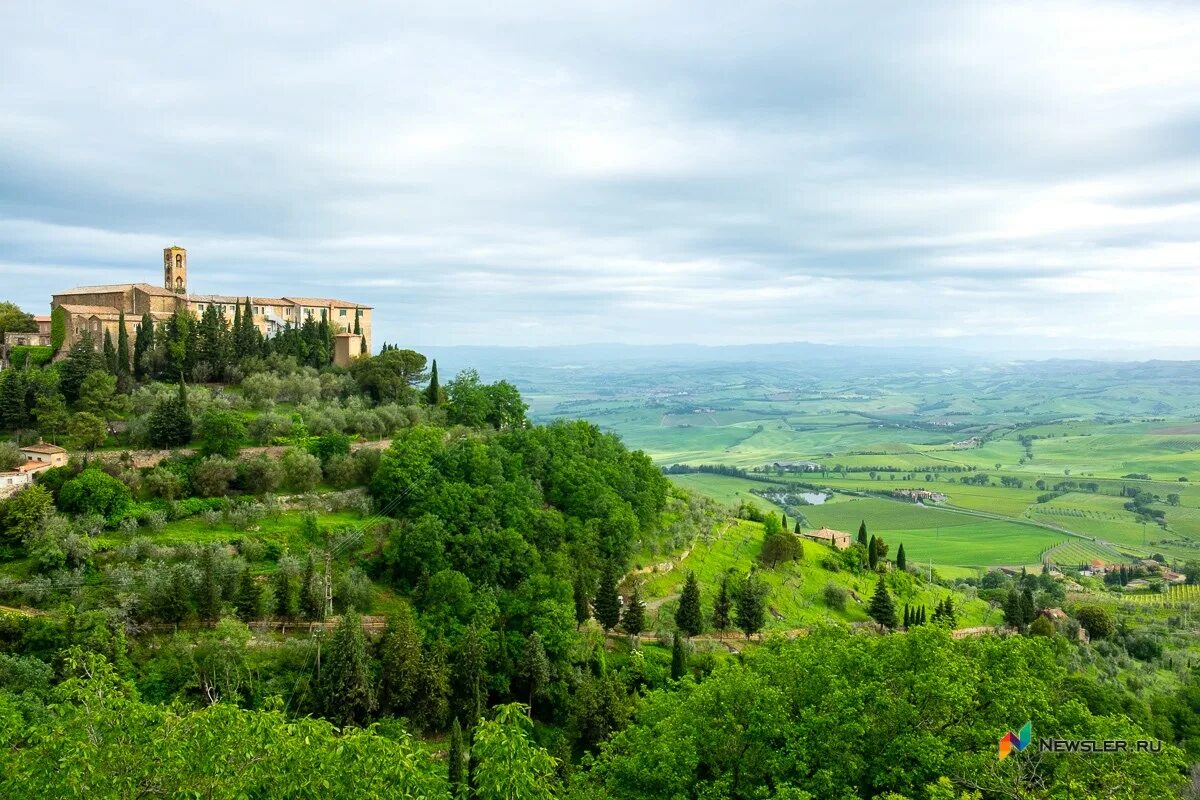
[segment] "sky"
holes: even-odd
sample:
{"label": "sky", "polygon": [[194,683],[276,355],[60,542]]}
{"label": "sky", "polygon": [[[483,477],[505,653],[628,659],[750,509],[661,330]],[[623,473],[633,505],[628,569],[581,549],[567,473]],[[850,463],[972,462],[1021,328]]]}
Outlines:
{"label": "sky", "polygon": [[374,306],[377,343],[539,345],[597,342],[730,344],[789,341],[847,344],[941,344],[1028,356],[1200,357],[1200,2],[697,3],[261,2],[90,3],[41,1],[0,5],[0,297],[45,314],[51,292],[71,286],[130,281],[161,282],[161,248],[175,243],[188,248],[191,291],[340,297]]}

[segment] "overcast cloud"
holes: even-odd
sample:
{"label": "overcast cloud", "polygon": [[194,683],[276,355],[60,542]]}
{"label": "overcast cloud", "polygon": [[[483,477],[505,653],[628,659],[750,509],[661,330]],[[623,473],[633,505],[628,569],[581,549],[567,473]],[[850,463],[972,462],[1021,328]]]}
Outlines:
{"label": "overcast cloud", "polygon": [[0,295],[42,312],[53,290],[79,284],[160,279],[161,248],[174,242],[188,248],[192,291],[343,296],[376,306],[377,338],[404,344],[739,343],[771,341],[967,343],[1043,354],[1200,355],[1200,3],[1058,3],[562,3],[62,3],[41,1],[0,7]]}

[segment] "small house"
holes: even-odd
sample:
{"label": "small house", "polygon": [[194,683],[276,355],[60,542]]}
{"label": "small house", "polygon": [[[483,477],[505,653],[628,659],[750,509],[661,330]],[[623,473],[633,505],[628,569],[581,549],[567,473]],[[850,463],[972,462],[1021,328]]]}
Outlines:
{"label": "small house", "polygon": [[839,550],[844,550],[849,548],[851,543],[851,536],[848,532],[839,531],[827,528],[823,528],[818,530],[802,533],[804,537],[827,545]]}

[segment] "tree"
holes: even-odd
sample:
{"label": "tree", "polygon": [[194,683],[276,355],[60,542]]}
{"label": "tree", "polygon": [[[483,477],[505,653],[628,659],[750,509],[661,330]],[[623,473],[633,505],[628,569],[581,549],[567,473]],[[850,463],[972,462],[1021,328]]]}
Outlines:
{"label": "tree", "polygon": [[3,342],[5,334],[12,332],[38,332],[38,326],[32,315],[25,312],[12,302],[2,301],[0,305],[0,342]]}
{"label": "tree", "polygon": [[602,571],[593,606],[594,616],[606,632],[617,626],[620,616],[620,606],[617,593],[617,578],[615,570],[610,562],[606,562]]}
{"label": "tree", "polygon": [[5,541],[15,544],[28,542],[41,531],[54,510],[53,497],[47,489],[39,484],[31,484],[0,504],[0,541]]}
{"label": "tree", "polygon": [[151,415],[148,426],[150,442],[156,446],[164,448],[182,447],[190,442],[192,437],[192,420],[187,400],[186,387],[181,379],[177,396],[159,401]]}
{"label": "tree", "polygon": [[874,571],[878,568],[878,552],[876,544],[876,537],[872,535],[870,538],[867,548],[868,562],[870,569]]}
{"label": "tree", "polygon": [[380,680],[379,707],[381,712],[395,716],[402,716],[416,708],[420,693],[423,658],[421,639],[412,610],[407,604],[403,604],[398,612],[389,618],[388,627],[380,646]]}
{"label": "tree", "polygon": [[[305,618],[312,620],[323,619],[325,608],[323,578],[318,573],[315,551],[310,548],[304,572],[301,579],[301,611]],[[315,527],[316,523],[311,517],[307,517],[305,522]]]}
{"label": "tree", "polygon": [[742,585],[738,598],[736,612],[736,620],[737,626],[748,638],[762,629],[765,623],[766,603],[769,592],[769,586],[764,582],[756,578],[752,571]]}
{"label": "tree", "polygon": [[90,452],[103,445],[107,437],[107,427],[103,419],[91,413],[85,412],[78,412],[71,416],[68,428],[68,436],[75,446]]}
{"label": "tree", "polygon": [[425,399],[427,404],[433,406],[440,405],[443,401],[443,394],[439,383],[437,361],[434,359],[431,366],[429,384],[425,391]]}
{"label": "tree", "polygon": [[878,580],[875,592],[868,606],[868,615],[883,628],[893,629],[897,626],[896,611],[891,597],[885,585],[882,574]]}
{"label": "tree", "polygon": [[94,371],[86,376],[79,389],[76,406],[78,410],[88,412],[107,420],[116,417],[125,398],[116,394],[117,390],[117,379],[115,375],[100,371]]}
{"label": "tree", "polygon": [[550,682],[550,664],[540,636],[537,631],[533,631],[526,639],[521,666],[521,674],[527,680],[529,711],[531,717],[535,698],[543,697]]}
{"label": "tree", "polygon": [[236,457],[245,439],[246,431],[241,414],[233,411],[213,408],[203,413],[196,431],[200,441],[200,452],[202,456],[220,455],[230,459]]}
{"label": "tree", "polygon": [[213,547],[205,547],[201,549],[199,560],[200,580],[197,597],[197,609],[200,619],[207,621],[215,621],[220,616],[222,595],[217,568],[217,557]]}
{"label": "tree", "polygon": [[897,569],[902,572],[906,571],[906,555],[904,549],[903,542],[898,547],[895,563]]}
{"label": "tree", "polygon": [[197,494],[203,497],[223,497],[228,494],[231,484],[238,476],[238,468],[236,463],[220,455],[206,457],[192,468],[192,484]]}
{"label": "tree", "polygon": [[1030,625],[1029,634],[1036,636],[1053,636],[1056,632],[1054,624],[1048,618],[1043,615],[1039,615],[1035,621]]}
{"label": "tree", "polygon": [[456,800],[463,800],[467,795],[467,787],[464,774],[464,759],[465,755],[462,730],[457,717],[452,722],[448,756],[448,778],[452,797]]}
{"label": "tree", "polygon": [[1020,601],[1022,620],[1022,625],[1029,625],[1037,617],[1037,610],[1031,588],[1027,586],[1022,590]]}
{"label": "tree", "polygon": [[102,353],[104,362],[107,370],[115,377],[118,368],[117,355],[115,345],[111,336],[111,332],[106,328],[104,332]]}
{"label": "tree", "polygon": [[235,604],[238,617],[247,622],[259,619],[263,612],[263,596],[262,589],[256,580],[248,564],[242,571],[240,575]]}
{"label": "tree", "polygon": [[1010,627],[1019,630],[1023,629],[1025,624],[1024,610],[1023,610],[1019,591],[1014,588],[1009,590],[1005,598],[1003,606],[1003,611],[1006,624]]}
{"label": "tree", "polygon": [[300,614],[300,575],[294,558],[281,559],[272,580],[276,603],[276,609],[279,616],[286,620],[296,620]]}
{"label": "tree", "polygon": [[131,500],[130,490],[125,484],[96,468],[90,468],[84,470],[76,477],[63,484],[58,500],[60,508],[66,512],[84,515],[93,514],[104,517],[113,525],[122,518]]}
{"label": "tree", "polygon": [[543,749],[535,745],[532,739],[532,724],[519,704],[497,707],[494,719],[482,722],[474,734],[471,749],[472,778],[471,782],[475,800],[553,800],[555,794],[553,788],[557,761]]}
{"label": "tree", "polygon": [[702,629],[702,620],[699,585],[694,573],[689,571],[675,614],[675,621],[677,628],[689,638],[698,635]]}
{"label": "tree", "polygon": [[352,611],[343,615],[330,641],[323,662],[320,679],[320,688],[326,718],[341,726],[364,722],[375,708],[375,696],[366,641],[360,616]]}
{"label": "tree", "polygon": [[284,453],[280,461],[284,484],[290,489],[297,492],[304,492],[311,491],[320,481],[323,476],[319,460],[310,454],[297,448],[291,448]]}
{"label": "tree", "polygon": [[687,662],[686,646],[683,637],[679,636],[681,632],[677,631],[673,634],[672,647],[671,674],[672,680],[680,680],[686,674]]}
{"label": "tree", "polygon": [[1087,632],[1091,639],[1103,639],[1113,634],[1116,629],[1111,613],[1104,606],[1090,605],[1079,608],[1076,614],[1079,623]]}
{"label": "tree", "polygon": [[66,430],[70,416],[63,396],[57,390],[40,396],[37,400],[32,413],[41,434],[52,441],[57,442],[62,432]]}
{"label": "tree", "polygon": [[140,380],[152,372],[154,351],[155,329],[153,319],[148,309],[143,315],[140,322],[135,329],[133,360],[134,376]]}
{"label": "tree", "polygon": [[67,356],[59,366],[59,387],[68,402],[73,403],[79,399],[80,390],[86,377],[94,372],[107,370],[103,358],[96,348],[95,342],[90,333],[85,331],[70,348]]}
{"label": "tree", "polygon": [[7,430],[19,430],[24,428],[28,421],[28,416],[26,402],[26,388],[23,373],[16,369],[8,369],[0,373],[0,429]]}
{"label": "tree", "polygon": [[473,624],[468,627],[457,655],[455,667],[456,687],[458,691],[459,711],[458,716],[466,720],[468,728],[473,727],[482,716],[486,706],[487,696],[485,684],[486,676],[486,652],[482,634],[478,626]]}
{"label": "tree", "polygon": [[130,349],[130,342],[123,307],[119,312],[118,325],[118,335],[116,352],[117,372],[122,391],[128,391],[128,379],[131,374],[132,357]]}
{"label": "tree", "polygon": [[645,627],[645,606],[640,597],[640,589],[635,585],[631,591],[621,618],[621,628],[632,637],[637,637]]}
{"label": "tree", "polygon": [[426,380],[425,366],[427,357],[413,350],[386,350],[373,357],[355,359],[350,366],[351,374],[364,392],[377,402],[411,402],[415,394],[415,387]]}
{"label": "tree", "polygon": [[581,574],[576,574],[573,587],[573,597],[575,613],[575,619],[577,627],[585,623],[591,618],[590,601],[588,593],[588,588],[584,578]]}
{"label": "tree", "polygon": [[725,631],[731,628],[731,609],[732,601],[729,584],[728,575],[722,577],[718,592],[713,604],[712,619],[713,628],[718,631]]}

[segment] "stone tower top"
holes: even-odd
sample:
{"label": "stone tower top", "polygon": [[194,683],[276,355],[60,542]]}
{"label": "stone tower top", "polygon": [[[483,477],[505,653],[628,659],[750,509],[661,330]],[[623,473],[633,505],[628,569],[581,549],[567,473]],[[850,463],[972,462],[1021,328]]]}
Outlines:
{"label": "stone tower top", "polygon": [[185,249],[177,246],[164,248],[164,287],[168,290],[182,295],[187,293],[187,253]]}

